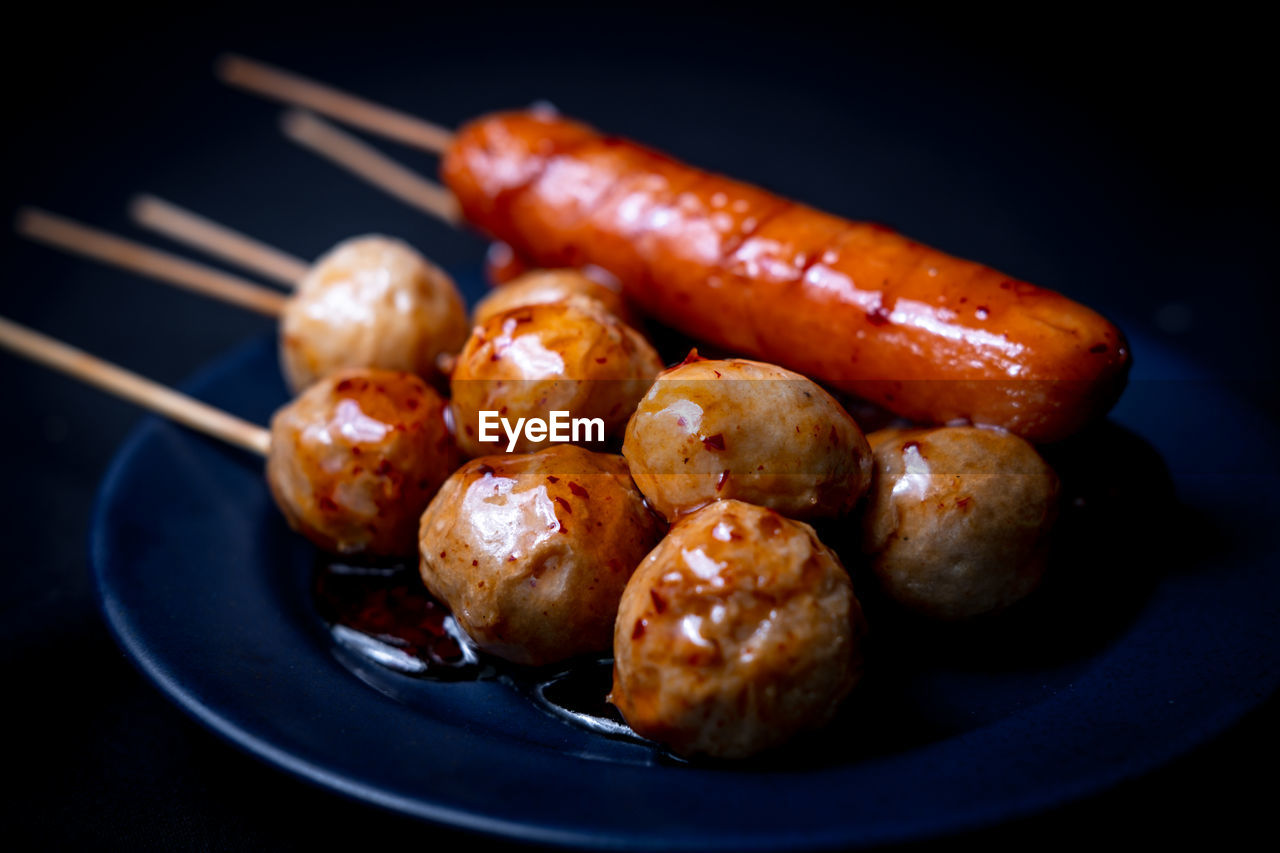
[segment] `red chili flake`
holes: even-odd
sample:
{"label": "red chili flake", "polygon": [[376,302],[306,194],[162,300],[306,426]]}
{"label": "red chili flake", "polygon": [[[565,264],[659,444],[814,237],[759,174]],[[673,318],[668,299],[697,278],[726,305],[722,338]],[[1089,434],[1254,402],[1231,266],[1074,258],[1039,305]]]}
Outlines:
{"label": "red chili flake", "polygon": [[343,379],[335,385],[335,390],[340,393],[345,392],[351,389],[353,382],[351,379]]}
{"label": "red chili flake", "polygon": [[446,557],[447,551],[443,550],[442,550],[439,555],[442,559]]}
{"label": "red chili flake", "polygon": [[473,568],[478,566],[478,560],[474,559],[473,559],[472,564]]}
{"label": "red chili flake", "polygon": [[410,397],[405,402],[405,407],[411,411],[415,410],[419,407],[420,403],[418,399]]}
{"label": "red chili flake", "polygon": [[729,478],[730,472],[727,468],[721,472],[715,485],[716,491],[720,491]]}
{"label": "red chili flake", "polygon": [[557,503],[563,508],[566,513],[572,514],[571,508],[568,502],[562,497],[557,496],[553,499]]}
{"label": "red chili flake", "polygon": [[649,593],[656,613],[662,614],[666,608],[666,600],[655,590],[651,589]]}
{"label": "red chili flake", "polygon": [[904,452],[908,450],[913,449],[919,450],[920,446],[919,442],[913,440],[907,442],[903,444],[902,449]]}
{"label": "red chili flake", "polygon": [[1106,344],[1100,343],[1090,348],[1089,352],[1097,354],[1105,353],[1108,348]]}
{"label": "red chili flake", "polygon": [[631,637],[634,640],[639,640],[644,634],[647,623],[643,618],[636,621],[634,625]]}
{"label": "red chili flake", "polygon": [[578,497],[585,499],[589,497],[588,491],[577,483],[572,481],[571,480],[568,484],[571,493]]}
{"label": "red chili flake", "polygon": [[677,417],[677,425],[682,428],[687,427],[687,422],[685,418],[681,416]]}
{"label": "red chili flake", "polygon": [[378,464],[374,470],[374,473],[379,476],[384,476],[390,473],[392,469],[390,461],[386,459],[382,459]]}
{"label": "red chili flake", "polygon": [[513,555],[509,555],[506,561],[509,562],[515,562],[517,558]]}
{"label": "red chili flake", "polygon": [[707,360],[699,355],[696,348],[692,348],[680,364],[688,364],[697,362]]}
{"label": "red chili flake", "polygon": [[495,469],[487,464],[482,464],[477,467],[476,472],[485,477],[495,474]]}
{"label": "red chili flake", "polygon": [[872,311],[866,313],[867,320],[874,326],[882,326],[887,324],[891,321],[889,313],[883,306],[879,306]]}
{"label": "red chili flake", "polygon": [[722,432],[702,438],[702,442],[707,450],[722,451],[726,448]]}
{"label": "red chili flake", "polygon": [[559,522],[558,532],[564,534],[568,533],[567,529],[563,521]]}
{"label": "red chili flake", "polygon": [[721,378],[722,376],[721,372],[718,370],[713,369],[713,372],[717,378]]}
{"label": "red chili flake", "polygon": [[594,361],[598,364],[605,364],[607,361],[607,357],[597,357]]}
{"label": "red chili flake", "polygon": [[352,446],[351,451],[352,455],[359,456],[362,452],[361,448],[357,446]]}
{"label": "red chili flake", "polygon": [[555,476],[548,475],[546,478],[547,481],[553,484],[559,482],[559,478]]}
{"label": "red chili flake", "polygon": [[838,443],[838,433],[833,423],[829,431],[829,436],[830,440],[833,444]]}
{"label": "red chili flake", "polygon": [[956,500],[955,505],[957,509],[962,509],[968,506],[972,501],[972,496],[965,496],[967,497],[960,498]]}

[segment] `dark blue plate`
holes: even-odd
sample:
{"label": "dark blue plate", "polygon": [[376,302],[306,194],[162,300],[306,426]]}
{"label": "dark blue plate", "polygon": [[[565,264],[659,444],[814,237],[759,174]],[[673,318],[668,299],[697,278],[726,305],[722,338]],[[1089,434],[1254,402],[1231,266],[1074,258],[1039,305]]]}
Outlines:
{"label": "dark blue plate", "polygon": [[[741,765],[681,766],[639,744],[605,738],[552,716],[500,681],[448,683],[416,680],[352,659],[337,648],[310,604],[313,550],[285,528],[264,487],[260,461],[158,420],[147,420],[120,451],[102,488],[92,532],[92,560],[106,618],[123,648],[158,686],[194,717],[239,746],[299,776],[362,800],[439,822],[523,839],[589,846],[731,849],[858,845],[938,835],[1005,820],[1097,791],[1146,771],[1214,735],[1268,695],[1278,683],[1276,541],[1266,521],[1277,517],[1276,427],[1250,409],[1241,392],[1201,376],[1150,341],[1136,340],[1138,373],[1098,445],[1064,453],[1110,489],[1104,528],[1065,527],[1069,539],[1049,588],[1007,617],[974,629],[948,632],[873,621],[872,669],[846,714],[826,732],[781,757]],[[204,399],[262,423],[284,399],[272,340],[261,339],[223,358],[187,386]],[[1158,456],[1167,464],[1178,499],[1168,502]]]}

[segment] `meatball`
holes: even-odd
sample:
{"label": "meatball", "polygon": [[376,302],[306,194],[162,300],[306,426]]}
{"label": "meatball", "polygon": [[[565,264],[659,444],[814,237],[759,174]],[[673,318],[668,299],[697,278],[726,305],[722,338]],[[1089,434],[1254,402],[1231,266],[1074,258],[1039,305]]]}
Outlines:
{"label": "meatball", "polygon": [[281,362],[288,383],[295,394],[320,378],[343,368],[368,367],[413,372],[431,381],[438,377],[437,356],[458,351],[469,332],[464,302],[450,277],[406,244],[386,237],[368,236],[345,241],[321,258],[301,283],[281,314]]}
{"label": "meatball", "polygon": [[631,310],[620,293],[590,278],[578,270],[561,269],[529,272],[492,291],[477,304],[473,311],[473,323],[482,324],[495,315],[519,307],[564,301],[573,297],[585,297],[595,299],[607,310],[619,319],[633,327],[638,326],[638,319]]}
{"label": "meatball", "polygon": [[883,430],[870,435],[876,469],[864,520],[864,548],[881,586],[889,597],[912,610],[940,620],[959,620],[1003,609],[1028,595],[1039,584],[1045,567],[1050,531],[1056,515],[1059,486],[1055,472],[1024,439],[1000,430],[974,427],[946,427],[930,429]]}
{"label": "meatball", "polygon": [[386,556],[413,554],[419,517],[459,459],[446,423],[446,402],[416,375],[391,371],[364,369],[341,371],[314,384],[273,416],[266,474],[272,494],[290,525],[326,551]]}
{"label": "meatball", "polygon": [[493,456],[470,461],[448,480],[422,516],[420,528],[420,571],[427,589],[449,606],[460,626],[484,651],[518,663],[539,665],[609,648],[620,596],[632,571],[661,535],[662,522],[647,509],[620,456],[597,453],[564,444],[533,454]]}
{"label": "meatball", "polygon": [[[498,429],[496,442],[481,441],[480,412],[495,412],[514,426],[520,418],[548,419],[551,411],[567,411],[572,418],[601,419],[605,439],[620,434],[636,404],[663,366],[650,343],[591,299],[525,306],[494,315],[473,331],[457,360],[451,378],[452,403],[460,446],[470,457],[507,450],[508,438]],[[539,444],[522,433],[511,450],[525,452],[538,449]]]}
{"label": "meatball", "polygon": [[808,525],[786,519],[772,510],[732,500],[718,501],[681,520],[639,566],[623,593],[614,635],[615,660],[611,700],[634,731],[685,755],[743,757],[781,744],[800,731],[825,725],[862,674],[861,639],[866,627],[848,575],[835,554],[821,543]]}
{"label": "meatball", "polygon": [[662,373],[639,404],[628,425],[622,450],[637,484],[652,506],[669,521],[718,499],[736,499],[769,507],[793,518],[833,517],[850,511],[870,484],[871,452],[859,426],[834,398],[808,378],[774,365],[740,359],[708,360],[694,358]]}

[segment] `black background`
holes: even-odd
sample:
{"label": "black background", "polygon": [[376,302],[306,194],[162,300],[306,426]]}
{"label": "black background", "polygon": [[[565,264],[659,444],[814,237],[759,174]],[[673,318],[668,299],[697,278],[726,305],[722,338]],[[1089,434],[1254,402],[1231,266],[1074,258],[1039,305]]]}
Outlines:
{"label": "black background", "polygon": [[[262,58],[450,125],[486,110],[549,99],[573,116],[841,214],[883,221],[923,240],[1107,307],[1126,325],[1169,342],[1226,380],[1245,380],[1264,406],[1276,406],[1275,139],[1265,123],[1275,104],[1262,23],[1218,6],[1213,18],[1129,17],[1075,6],[1029,6],[1016,15],[909,7],[831,10],[794,2],[757,10],[747,6],[426,7],[236,4],[206,8],[37,5],[5,24],[2,212],[30,203],[130,234],[123,205],[136,190],[155,192],[308,258],[350,234],[374,231],[403,235],[444,266],[474,266],[485,244],[414,213],[283,141],[275,126],[276,107],[218,86],[210,66],[224,49]],[[5,835],[56,846],[247,849],[366,845],[387,848],[467,840],[319,792],[247,757],[192,724],[134,671],[108,637],[95,608],[83,547],[93,495],[110,457],[139,415],[133,408],[2,355],[5,510],[0,552],[0,639],[10,792],[1,801]],[[245,337],[270,331],[270,321],[30,246],[5,234],[1,313],[172,384]],[[1224,736],[1145,779],[1050,814],[983,832],[971,840],[1002,846],[1114,839],[1224,841],[1247,830],[1268,831],[1274,798],[1275,699]],[[387,151],[426,172],[433,166],[424,155],[386,144]]]}

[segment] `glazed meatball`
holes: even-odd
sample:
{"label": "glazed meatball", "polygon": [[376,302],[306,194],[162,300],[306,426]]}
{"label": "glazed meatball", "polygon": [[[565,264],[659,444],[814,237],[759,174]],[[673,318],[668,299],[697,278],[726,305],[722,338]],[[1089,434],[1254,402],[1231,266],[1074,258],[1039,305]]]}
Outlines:
{"label": "glazed meatball", "polygon": [[623,593],[614,635],[615,660],[611,700],[634,731],[685,755],[744,757],[781,744],[799,732],[824,725],[859,678],[862,666],[861,639],[866,627],[848,575],[835,554],[818,540],[811,528],[765,508],[731,500],[716,502],[681,520],[639,566]]}
{"label": "glazed meatball", "polygon": [[940,620],[959,620],[1000,610],[1027,596],[1039,583],[1045,567],[1049,535],[1056,513],[1059,483],[1053,470],[1024,439],[1000,430],[974,427],[947,427],[931,429],[883,430],[870,435],[875,461],[874,479],[865,515],[864,548],[869,554],[871,566],[887,596],[912,610]]}
{"label": "glazed meatball", "polygon": [[414,374],[364,369],[343,371],[315,383],[292,402],[280,409],[273,418],[266,473],[271,492],[290,525],[324,550],[392,557],[414,553],[419,516],[460,459],[446,424],[446,402]]}
{"label": "glazed meatball", "polygon": [[472,460],[447,481],[420,519],[420,571],[427,589],[449,606],[460,625],[482,650],[517,663],[539,665],[609,648],[619,599],[632,571],[661,535],[662,522],[647,509],[620,456],[598,453],[563,444],[534,454],[495,456]]}
{"label": "glazed meatball", "polygon": [[295,394],[323,376],[344,368],[367,367],[413,372],[431,381],[438,377],[437,357],[460,349],[468,331],[465,306],[451,278],[403,242],[384,237],[370,236],[344,241],[320,259],[301,283],[281,314],[281,360],[286,379]]}
{"label": "glazed meatball", "polygon": [[512,309],[529,305],[559,302],[576,297],[593,298],[616,317],[634,328],[638,326],[638,320],[619,292],[599,283],[577,270],[562,269],[558,270],[542,270],[526,273],[486,295],[473,309],[473,324],[482,324],[495,315]]}
{"label": "glazed meatball", "polygon": [[660,374],[640,403],[627,426],[623,451],[637,484],[652,506],[669,520],[719,499],[736,499],[769,507],[793,518],[831,517],[849,512],[870,484],[871,452],[858,424],[830,395],[808,378],[770,364],[739,359],[709,360],[693,358]]}
{"label": "glazed meatball", "polygon": [[[451,396],[460,447],[471,457],[508,450],[507,437],[498,429],[498,441],[481,442],[480,413],[491,410],[515,425],[519,418],[548,419],[551,411],[568,411],[572,418],[601,419],[606,439],[620,434],[637,403],[663,365],[647,340],[590,299],[566,302],[525,306],[494,315],[474,330],[458,358],[451,379]],[[526,452],[546,446],[521,434],[512,451]]]}

